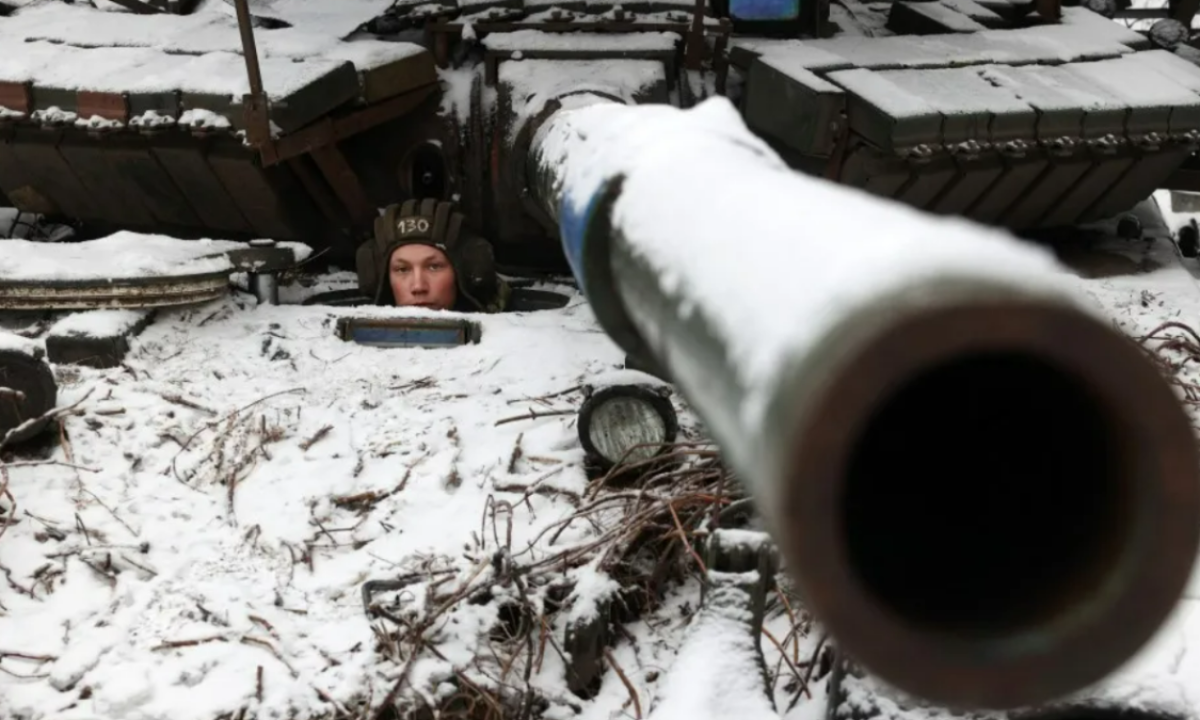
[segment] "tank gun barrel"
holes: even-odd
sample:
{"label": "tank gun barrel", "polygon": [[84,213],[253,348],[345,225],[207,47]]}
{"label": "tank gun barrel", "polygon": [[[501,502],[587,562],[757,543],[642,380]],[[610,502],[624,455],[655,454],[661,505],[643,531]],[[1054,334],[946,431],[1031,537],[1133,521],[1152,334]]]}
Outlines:
{"label": "tank gun barrel", "polygon": [[1191,424],[1170,387],[1141,349],[1091,310],[1078,285],[1046,252],[967,221],[932,216],[790,170],[773,150],[745,128],[732,105],[717,97],[688,110],[617,104],[598,95],[566,97],[534,132],[528,167],[532,196],[558,224],[565,252],[604,330],[632,356],[648,358],[665,371],[704,422],[758,505],[807,604],[848,654],[900,690],[949,707],[1008,709],[1046,702],[1098,682],[1132,657],[1157,631],[1182,594],[1200,541],[1200,471]]}

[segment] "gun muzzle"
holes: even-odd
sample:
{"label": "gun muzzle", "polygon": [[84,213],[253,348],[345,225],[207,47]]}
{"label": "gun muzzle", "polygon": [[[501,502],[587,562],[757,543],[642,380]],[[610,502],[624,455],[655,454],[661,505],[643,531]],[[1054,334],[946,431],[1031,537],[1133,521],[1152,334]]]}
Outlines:
{"label": "gun muzzle", "polygon": [[752,493],[808,605],[849,655],[898,689],[953,708],[1008,709],[1048,702],[1097,682],[1131,658],[1157,631],[1182,595],[1200,542],[1200,474],[1192,426],[1171,388],[1142,350],[1088,307],[1077,279],[1063,272],[1049,253],[964,220],[934,217],[829,182],[792,172],[767,145],[748,131],[729,102],[717,97],[689,110],[658,106],[635,107],[577,96],[537,128],[528,170],[533,194],[559,225],[567,255],[605,331],[634,356],[650,358],[676,383]]}

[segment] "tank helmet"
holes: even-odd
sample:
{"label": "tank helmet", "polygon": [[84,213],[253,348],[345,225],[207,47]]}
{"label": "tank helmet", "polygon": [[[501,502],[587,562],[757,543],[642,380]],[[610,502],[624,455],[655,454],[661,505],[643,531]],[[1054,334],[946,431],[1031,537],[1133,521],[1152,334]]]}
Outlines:
{"label": "tank helmet", "polygon": [[411,244],[423,244],[437,248],[445,253],[454,270],[459,298],[455,310],[486,312],[498,312],[504,308],[508,288],[497,276],[492,248],[486,240],[472,233],[464,227],[464,216],[456,210],[452,202],[433,199],[411,199],[399,204],[390,205],[375,219],[373,237],[358,248],[356,255],[356,266],[360,291],[377,304],[389,304],[392,299],[388,282],[390,257],[398,247]]}

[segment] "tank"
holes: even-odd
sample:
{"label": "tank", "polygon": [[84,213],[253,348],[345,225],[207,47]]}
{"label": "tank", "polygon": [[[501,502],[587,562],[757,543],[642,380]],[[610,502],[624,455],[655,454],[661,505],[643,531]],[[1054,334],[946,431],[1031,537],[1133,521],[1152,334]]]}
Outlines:
{"label": "tank", "polygon": [[[1001,0],[899,0],[889,3],[759,0],[588,2],[301,0],[199,4],[121,0],[132,14],[50,3],[24,5],[0,17],[0,43],[23,48],[0,59],[0,191],[19,210],[76,222],[84,236],[122,229],[184,236],[301,241],[348,261],[382,206],[412,197],[454,199],[508,268],[573,271],[607,335],[685,395],[746,485],[809,605],[845,653],[900,690],[948,707],[1008,710],[1048,702],[1098,683],[1137,653],[1156,633],[1182,594],[1200,542],[1200,488],[1193,431],[1175,396],[1141,349],[1071,299],[1048,257],[953,215],[1020,231],[1075,225],[1126,211],[1185,168],[1200,139],[1200,67],[1085,8]],[[749,305],[704,291],[760,250]],[[768,250],[803,245],[804,265],[774,264]],[[1003,412],[978,412],[972,397],[1002,398]],[[651,157],[656,161],[635,169],[623,160]]]}
{"label": "tank", "polygon": [[937,213],[959,215],[1020,231],[1077,224],[1126,211],[1157,187],[1192,185],[1200,126],[1200,68],[1185,59],[1185,45],[1171,50],[1086,8],[1002,0],[909,0],[871,4],[814,0],[643,0],[638,2],[502,0],[470,2],[249,3],[124,0],[131,12],[103,12],[84,5],[0,2],[0,42],[23,51],[0,62],[0,193],[16,209],[71,221],[85,238],[123,229],[191,237],[294,239],[328,251],[328,258],[347,263],[379,207],[414,196],[455,199],[507,268],[565,271],[554,224],[531,200],[528,153],[534,127],[564,96],[601,88],[623,102],[691,106],[714,94],[730,97],[750,127],[798,170]]}

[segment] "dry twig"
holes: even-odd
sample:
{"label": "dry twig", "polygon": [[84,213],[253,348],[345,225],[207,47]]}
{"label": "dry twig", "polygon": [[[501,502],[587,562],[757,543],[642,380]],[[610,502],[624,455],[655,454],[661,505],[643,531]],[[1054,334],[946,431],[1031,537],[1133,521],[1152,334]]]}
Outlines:
{"label": "dry twig", "polygon": [[332,425],[323,425],[314,435],[300,443],[300,447],[302,451],[307,451],[314,445],[319,442],[324,438],[332,431],[333,427]]}
{"label": "dry twig", "polygon": [[578,410],[571,409],[567,410],[555,410],[538,412],[531,409],[528,413],[509,417],[498,420],[493,424],[496,426],[524,420],[534,420],[547,417],[561,416],[577,414]]}
{"label": "dry twig", "polygon": [[631,682],[621,667],[616,661],[608,648],[604,648],[603,653],[608,664],[615,672],[627,690],[634,705],[635,715],[636,720],[641,720],[642,716],[642,710],[638,694]]}
{"label": "dry twig", "polygon": [[[684,579],[691,564],[702,562],[689,540],[715,510],[740,500],[728,492],[727,471],[712,462],[716,453],[707,446],[680,446],[674,449],[672,463],[648,463],[635,468],[624,490],[592,490],[587,499],[578,496],[575,512],[542,528],[523,548],[514,548],[514,508],[540,487],[539,481],[568,466],[560,465],[528,485],[498,485],[496,489],[523,493],[523,498],[509,502],[490,497],[468,556],[476,567],[448,593],[437,588],[438,582],[425,582],[424,602],[417,604],[422,577],[412,580],[405,574],[396,605],[385,607],[364,598],[368,613],[389,624],[376,625],[377,652],[402,664],[402,670],[375,713],[378,719],[402,701],[428,705],[435,714],[450,718],[530,718],[539,702],[550,701],[546,691],[530,683],[542,664],[547,644],[560,656],[569,676],[578,679],[577,658],[559,645],[551,622],[566,595],[551,597],[556,590],[569,592],[570,570],[587,565],[599,569],[624,588],[618,601],[626,620],[654,607],[669,586]],[[515,587],[518,592],[500,594],[499,620],[484,648],[464,667],[453,668],[459,691],[435,701],[421,688],[407,686],[413,658],[428,654],[438,658],[442,628],[450,627],[458,604],[491,602],[496,587]],[[595,649],[593,660],[610,665],[629,691],[634,712],[640,718],[644,710],[635,688],[604,646]],[[584,531],[565,544],[558,539],[572,525]],[[342,498],[345,505],[370,502],[374,496]],[[377,581],[370,582],[371,591],[387,589]],[[425,611],[408,610],[404,607],[422,607]]]}

